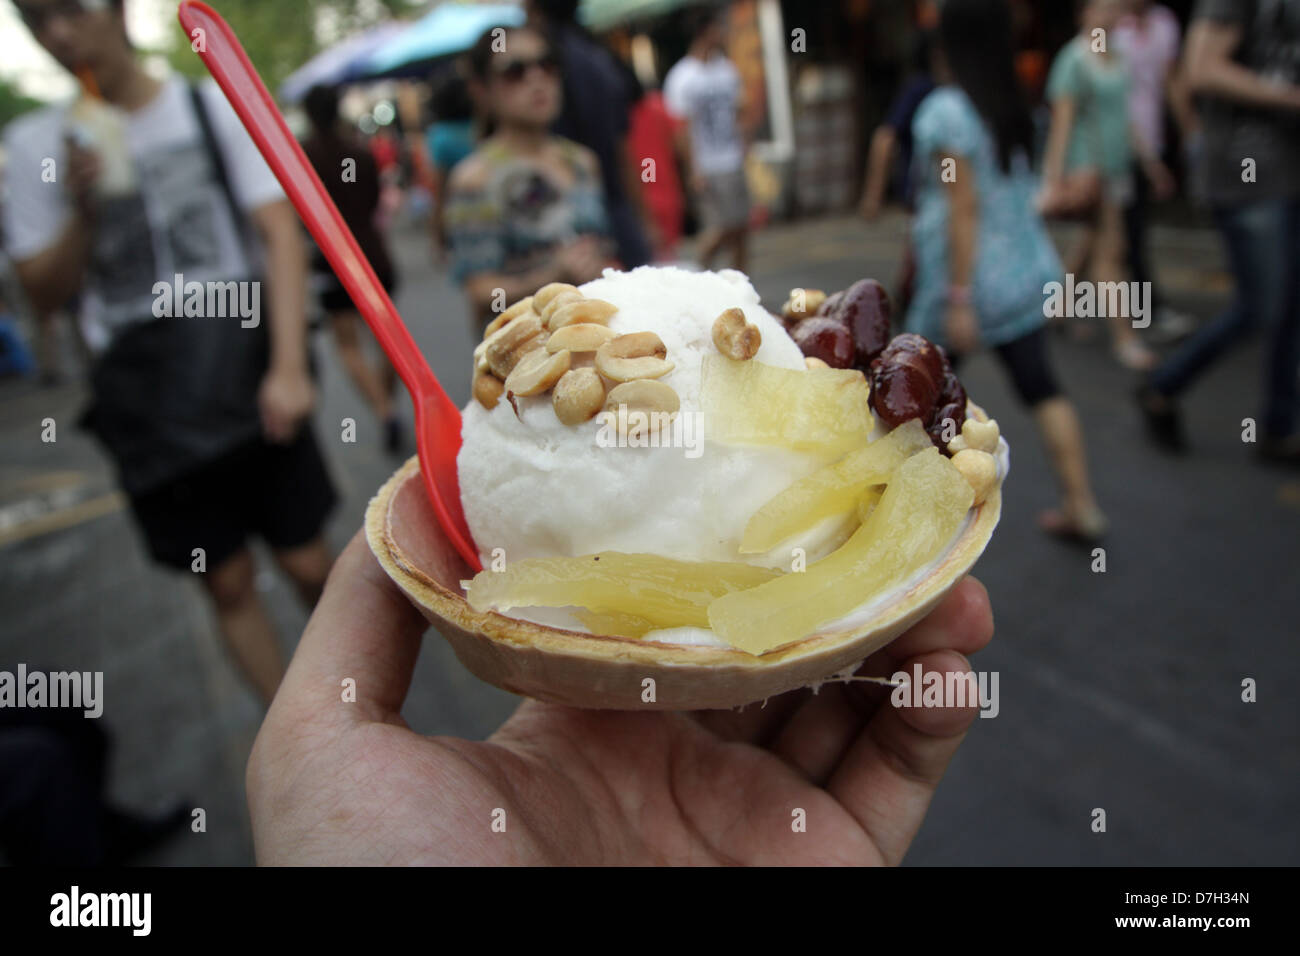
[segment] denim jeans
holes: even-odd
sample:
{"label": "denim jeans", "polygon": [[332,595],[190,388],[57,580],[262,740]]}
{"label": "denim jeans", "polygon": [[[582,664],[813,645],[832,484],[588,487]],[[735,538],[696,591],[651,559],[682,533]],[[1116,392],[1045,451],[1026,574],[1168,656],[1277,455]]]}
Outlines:
{"label": "denim jeans", "polygon": [[1223,236],[1235,282],[1234,298],[1228,309],[1189,338],[1153,372],[1149,383],[1159,392],[1173,398],[1233,347],[1247,339],[1258,328],[1270,330],[1270,337],[1263,354],[1263,401],[1259,431],[1270,437],[1285,437],[1296,433],[1300,390],[1297,386],[1297,370],[1300,365],[1300,200],[1270,200],[1242,206],[1215,209],[1214,219]]}

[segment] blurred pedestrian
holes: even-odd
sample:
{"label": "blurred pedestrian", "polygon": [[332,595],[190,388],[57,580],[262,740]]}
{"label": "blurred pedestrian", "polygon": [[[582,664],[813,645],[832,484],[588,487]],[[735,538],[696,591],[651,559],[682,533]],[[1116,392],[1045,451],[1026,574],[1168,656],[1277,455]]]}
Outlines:
{"label": "blurred pedestrian", "polygon": [[[113,459],[135,519],[157,562],[197,575],[212,599],[226,646],[256,691],[269,702],[284,670],[275,631],[256,586],[250,535],[261,536],[308,605],[319,595],[332,559],[321,533],[336,496],[308,421],[315,394],[306,347],[306,255],[296,214],[215,82],[193,87],[177,75],[157,80],[138,63],[127,35],[122,1],[19,0],[16,7],[37,41],[65,68],[80,77],[83,91],[75,104],[52,106],[18,118],[6,132],[8,199],[4,235],[33,308],[52,311],[80,291],[87,338],[98,352],[91,371],[92,406],[85,420]],[[269,281],[268,322],[261,319],[262,276]]]}
{"label": "blurred pedestrian", "polygon": [[[1069,271],[1086,274],[1095,285],[1127,281],[1123,212],[1135,188],[1130,171],[1135,153],[1144,175],[1150,179],[1157,198],[1164,198],[1173,190],[1173,178],[1158,157],[1151,154],[1146,143],[1135,138],[1129,122],[1130,69],[1111,39],[1123,7],[1123,0],[1083,0],[1079,7],[1080,32],[1057,54],[1048,80],[1048,96],[1052,103],[1052,117],[1044,166],[1042,210],[1050,215],[1064,212],[1084,217],[1089,224]],[[1113,349],[1118,362],[1129,369],[1149,369],[1157,358],[1142,342],[1132,324],[1133,315],[1109,315]]]}
{"label": "blurred pedestrian", "polygon": [[434,250],[440,262],[445,262],[448,252],[448,242],[445,223],[445,208],[448,179],[453,168],[473,151],[476,139],[473,105],[465,78],[456,70],[441,77],[435,86],[431,100],[432,121],[426,133],[427,146],[432,166],[433,211],[432,222]]}
{"label": "blurred pedestrian", "polygon": [[1173,451],[1187,448],[1175,399],[1258,327],[1270,330],[1261,378],[1263,394],[1257,448],[1262,459],[1300,464],[1300,424],[1297,420],[1297,368],[1300,364],[1300,169],[1295,163],[1300,151],[1300,0],[1201,0],[1196,9],[1187,44],[1187,78],[1192,92],[1199,97],[1204,133],[1203,189],[1224,242],[1236,286],[1230,308],[1194,334],[1151,374],[1138,396],[1153,439]]}
{"label": "blurred pedestrian", "polygon": [[598,161],[591,151],[549,131],[560,109],[559,65],[543,35],[534,28],[505,28],[505,50],[495,53],[493,31],[485,32],[468,56],[473,93],[487,113],[495,131],[453,170],[448,189],[446,220],[456,279],[464,285],[475,318],[481,325],[506,306],[552,282],[584,283],[598,277],[606,266],[614,265]]}
{"label": "blurred pedestrian", "polygon": [[640,177],[642,156],[631,152],[627,140],[631,110],[638,91],[629,88],[625,74],[614,57],[576,22],[579,0],[526,0],[529,22],[544,33],[560,66],[562,87],[561,111],[551,131],[590,149],[599,160],[606,210],[619,261],[626,270],[648,263],[653,256],[644,225],[649,215],[643,204]]}
{"label": "blurred pedestrian", "polygon": [[635,96],[629,119],[628,146],[630,155],[637,156],[650,174],[640,176],[637,183],[650,218],[653,258],[658,261],[672,261],[683,233],[685,202],[675,143],[677,124],[668,110],[661,91],[653,89],[645,90],[629,67],[624,70]]}
{"label": "blurred pedestrian", "polygon": [[747,148],[740,128],[741,77],[725,53],[724,12],[698,7],[689,19],[692,40],[687,54],[670,69],[664,80],[664,99],[670,111],[683,123],[679,144],[703,225],[697,256],[702,266],[708,270],[717,254],[724,246],[731,251],[733,268],[743,272],[747,270],[750,197],[745,177],[744,164]]}
{"label": "blurred pedestrian", "polygon": [[939,36],[951,82],[936,89],[921,104],[913,125],[918,213],[913,231],[917,268],[916,293],[906,319],[907,328],[945,346],[955,364],[982,345],[995,351],[1022,403],[1031,410],[1048,451],[1062,495],[1061,509],[1039,515],[1044,531],[1091,542],[1103,536],[1107,524],[1092,494],[1080,424],[1072,403],[1064,396],[1049,359],[1045,332],[1044,287],[1062,276],[1059,260],[1034,205],[1037,184],[1030,164],[1034,128],[1014,73],[1009,12],[1004,0],[948,0],[941,12]]}
{"label": "blurred pedestrian", "polygon": [[908,209],[912,208],[914,187],[912,181],[912,122],[921,103],[936,86],[936,45],[934,33],[928,30],[917,33],[913,48],[910,69],[883,120],[872,135],[859,212],[869,222],[879,216],[892,179],[896,194]]}
{"label": "blurred pedestrian", "polygon": [[100,719],[87,719],[81,710],[6,707],[0,710],[0,851],[8,864],[20,866],[118,866],[136,861],[139,856],[182,833],[191,811],[184,801],[175,801],[164,811],[151,815],[123,809],[108,797],[108,767],[112,738]]}
{"label": "blurred pedestrian", "polygon": [[[358,136],[344,130],[339,114],[339,94],[335,87],[317,85],[308,92],[302,104],[311,124],[311,135],[303,142],[303,149],[387,293],[393,297],[398,282],[386,242],[376,222],[381,190],[378,166]],[[313,245],[311,266],[320,301],[329,322],[342,363],[353,382],[383,427],[385,447],[391,455],[403,452],[406,432],[393,403],[397,382],[396,372],[382,352],[378,352],[373,367],[367,359],[361,341],[370,337],[356,307],[319,248]]]}
{"label": "blurred pedestrian", "polygon": [[[1170,105],[1185,139],[1192,133],[1194,124],[1189,104],[1181,89],[1180,72],[1177,68],[1181,39],[1181,30],[1177,18],[1167,7],[1149,0],[1131,0],[1128,13],[1116,24],[1114,41],[1128,63],[1132,78],[1129,99],[1129,116],[1134,135],[1142,141],[1145,154],[1164,158],[1165,149],[1166,103]],[[1148,180],[1138,164],[1134,162],[1131,175],[1134,188],[1124,211],[1127,264],[1132,279],[1150,289],[1148,300],[1153,320],[1152,333],[1164,341],[1185,337],[1195,326],[1189,316],[1169,308],[1161,293],[1148,259],[1147,230],[1152,196]]]}
{"label": "blurred pedestrian", "polygon": [[[896,193],[909,215],[914,211],[913,154],[912,125],[920,103],[934,90],[938,77],[945,71],[933,30],[924,30],[917,35],[913,51],[911,70],[887,112],[884,122],[877,128],[872,137],[859,212],[866,221],[873,221],[879,216],[891,179],[895,180]],[[916,267],[911,245],[908,241],[895,283],[895,301],[900,312],[905,313],[909,306],[914,289]]]}

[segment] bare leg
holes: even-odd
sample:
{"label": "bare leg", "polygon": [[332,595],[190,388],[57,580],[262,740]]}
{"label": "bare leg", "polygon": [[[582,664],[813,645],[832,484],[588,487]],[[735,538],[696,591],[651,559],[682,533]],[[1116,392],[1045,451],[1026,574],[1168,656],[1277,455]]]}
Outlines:
{"label": "bare leg", "polygon": [[748,262],[748,228],[742,227],[734,231],[732,238],[733,257],[734,269],[747,274]]}
{"label": "bare leg", "polygon": [[354,311],[331,315],[331,324],[340,357],[350,377],[379,420],[387,421],[391,414],[391,390],[385,388],[382,373],[378,373],[367,363],[362,347],[359,332],[360,318]]}
{"label": "bare leg", "polygon": [[203,576],[202,580],[214,602],[222,638],[238,669],[269,706],[284,673],[285,666],[272,622],[254,584],[254,559],[247,547],[243,549]]}
{"label": "bare leg", "polygon": [[[1100,283],[1127,282],[1128,275],[1125,263],[1126,249],[1122,212],[1117,204],[1108,201],[1103,203],[1094,253],[1093,275],[1099,308],[1101,304]],[[1111,315],[1107,318],[1111,328],[1112,346],[1117,358],[1126,367],[1138,370],[1149,369],[1156,363],[1156,356],[1142,342],[1133,326],[1131,315]]]}
{"label": "bare leg", "polygon": [[723,230],[717,229],[712,229],[701,236],[697,257],[702,267],[707,270],[711,268],[714,259],[727,237],[727,233]]}
{"label": "bare leg", "polygon": [[333,563],[334,556],[321,536],[301,547],[274,551],[275,560],[292,581],[303,603],[310,609],[314,607],[320,596]]}
{"label": "bare leg", "polygon": [[1033,413],[1048,452],[1050,462],[1062,492],[1064,519],[1079,528],[1095,528],[1097,521],[1103,521],[1090,485],[1082,430],[1074,407],[1068,399],[1060,396],[1043,401],[1033,408]]}

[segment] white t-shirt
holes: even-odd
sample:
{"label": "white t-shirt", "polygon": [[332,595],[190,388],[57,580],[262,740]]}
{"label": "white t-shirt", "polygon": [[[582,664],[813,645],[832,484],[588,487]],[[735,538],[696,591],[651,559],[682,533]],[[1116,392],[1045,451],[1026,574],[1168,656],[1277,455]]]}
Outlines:
{"label": "white t-shirt", "polygon": [[668,71],[663,88],[665,103],[670,113],[689,123],[692,149],[696,168],[706,175],[736,172],[743,167],[743,143],[738,129],[737,112],[741,89],[741,80],[738,72],[727,57],[718,54],[706,62],[690,56],[682,58]]}
{"label": "white t-shirt", "polygon": [[1144,29],[1139,30],[1136,16],[1125,16],[1115,28],[1116,47],[1124,54],[1129,66],[1132,80],[1129,104],[1130,119],[1137,131],[1158,156],[1164,150],[1164,97],[1166,77],[1178,58],[1180,43],[1180,29],[1175,15],[1164,6],[1154,5],[1146,13]]}
{"label": "white t-shirt", "polygon": [[[258,250],[248,249],[211,164],[185,79],[171,75],[151,103],[125,115],[126,131],[139,191],[101,201],[88,274],[82,300],[82,323],[90,346],[101,350],[122,327],[153,318],[154,286],[157,281],[173,282],[175,274],[183,274],[185,282],[236,281],[252,278]],[[43,109],[13,121],[4,135],[7,158],[3,230],[5,247],[13,260],[29,259],[50,247],[59,237],[70,214],[69,201],[56,172],[65,166],[69,103]],[[214,136],[221,149],[234,199],[245,213],[284,197],[283,191],[219,88],[210,79],[199,87]],[[54,182],[48,182],[48,159],[54,159]]]}

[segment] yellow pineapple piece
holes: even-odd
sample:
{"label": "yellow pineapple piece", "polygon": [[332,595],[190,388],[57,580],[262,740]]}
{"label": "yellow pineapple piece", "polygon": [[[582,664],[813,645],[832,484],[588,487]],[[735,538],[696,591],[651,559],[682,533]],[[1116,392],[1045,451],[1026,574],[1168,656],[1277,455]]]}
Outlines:
{"label": "yellow pineapple piece", "polygon": [[484,570],[473,578],[466,598],[475,611],[507,611],[516,607],[581,607],[604,617],[597,620],[629,629],[629,618],[639,618],[654,628],[687,626],[708,627],[707,607],[716,597],[756,586],[777,576],[781,572],[737,563],[680,561],[652,555],[608,551],[586,556],[529,559],[509,563],[503,571]]}
{"label": "yellow pineapple piece", "polygon": [[598,612],[580,608],[575,611],[575,616],[586,629],[594,634],[621,636],[635,638],[640,638],[650,631],[655,629],[656,625],[647,619],[639,616],[617,612]]}
{"label": "yellow pineapple piece", "polygon": [[864,491],[859,499],[857,507],[857,515],[860,522],[865,522],[878,505],[885,489],[885,485],[871,485]]}
{"label": "yellow pineapple piece", "polygon": [[715,633],[732,646],[757,656],[813,634],[818,627],[844,616],[874,596],[900,584],[940,554],[953,537],[973,503],[973,491],[951,462],[933,447],[907,458],[892,475],[878,505],[846,544],[805,571],[786,574],[751,589],[721,596],[708,607],[708,619]]}
{"label": "yellow pineapple piece", "polygon": [[919,421],[912,419],[863,448],[853,451],[835,463],[796,482],[771,499],[751,517],[745,528],[739,550],[743,553],[764,553],[792,536],[808,530],[826,518],[854,513],[867,486],[885,483],[892,472],[908,457],[933,445]]}
{"label": "yellow pineapple piece", "polygon": [[775,445],[835,458],[866,444],[873,424],[868,403],[869,390],[862,372],[848,369],[822,369],[790,370],[752,361],[736,362],[719,355],[705,356],[702,376],[701,397],[706,433],[711,440],[734,445]]}

